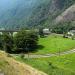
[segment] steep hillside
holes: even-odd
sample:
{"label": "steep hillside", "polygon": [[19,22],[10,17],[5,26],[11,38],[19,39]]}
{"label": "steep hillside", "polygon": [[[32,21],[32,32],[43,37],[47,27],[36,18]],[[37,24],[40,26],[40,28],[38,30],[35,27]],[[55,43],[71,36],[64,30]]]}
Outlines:
{"label": "steep hillside", "polygon": [[[47,0],[47,1],[38,7],[37,6],[37,10],[36,8],[34,12],[33,10],[33,15],[31,15],[31,17],[28,23],[28,25],[31,25],[31,23],[34,27],[38,25],[41,26],[47,26],[45,27],[49,26],[49,27],[53,25],[52,24],[53,20],[59,15],[63,12],[70,6],[75,3],[75,0]],[[51,24],[51,25],[50,25],[50,24]]]}
{"label": "steep hillside", "polygon": [[[21,63],[17,61],[10,57],[7,57],[7,54],[3,52],[0,51],[0,71],[1,69],[3,73],[4,72],[5,75],[48,75],[44,73],[33,68],[27,65],[22,63],[21,61]],[[2,75],[1,73],[0,75]]]}
{"label": "steep hillside", "polygon": [[57,22],[55,23],[64,22],[71,21],[75,21],[75,4],[73,5],[67,9],[64,11],[66,12],[64,12],[60,15],[57,17],[55,21]]}
{"label": "steep hillside", "polygon": [[[75,3],[75,0],[12,0],[14,1],[7,0],[5,3],[0,5],[0,27],[4,27],[8,29],[11,28],[9,29],[15,28],[13,29],[17,28],[32,27],[47,26],[45,27],[50,26],[51,23],[52,25],[53,20],[59,15],[63,12],[69,7]],[[4,0],[1,2],[6,1]]]}
{"label": "steep hillside", "polygon": [[[31,14],[34,8],[35,8],[41,4],[41,1],[40,0],[36,1],[38,0],[33,1],[35,0],[12,0],[14,1],[7,0],[6,3],[5,3],[1,6],[0,7],[1,8],[3,9],[1,10],[0,11],[0,27],[11,28],[18,28],[22,26],[25,26],[26,24],[27,19]],[[5,1],[6,0],[4,0],[4,1]],[[43,1],[44,1],[45,0],[43,0]],[[4,6],[4,4],[5,4],[5,5]],[[5,9],[5,10],[4,11],[4,9]]]}

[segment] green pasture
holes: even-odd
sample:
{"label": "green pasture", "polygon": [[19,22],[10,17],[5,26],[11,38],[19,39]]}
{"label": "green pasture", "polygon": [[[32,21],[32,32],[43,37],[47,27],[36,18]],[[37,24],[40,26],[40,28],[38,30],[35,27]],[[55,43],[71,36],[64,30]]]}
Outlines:
{"label": "green pasture", "polygon": [[26,63],[35,68],[37,68],[37,69],[42,71],[48,74],[49,75],[75,75],[75,52],[74,54],[70,54],[61,56],[55,56],[57,57],[53,56],[55,57],[45,58],[31,59],[23,59],[19,57],[16,57],[16,61],[17,59],[18,61]]}
{"label": "green pasture", "polygon": [[39,49],[38,47],[37,52],[34,53],[39,54],[44,54],[55,53],[60,51],[61,52],[73,49],[75,48],[75,40],[74,40],[67,38],[63,38],[63,36],[59,35],[58,35],[53,34],[49,36],[44,38],[39,38],[39,43],[38,41]]}

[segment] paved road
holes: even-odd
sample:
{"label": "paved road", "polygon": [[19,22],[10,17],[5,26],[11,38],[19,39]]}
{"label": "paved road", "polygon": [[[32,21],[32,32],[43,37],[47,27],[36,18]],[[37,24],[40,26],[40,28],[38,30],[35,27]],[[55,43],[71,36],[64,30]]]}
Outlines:
{"label": "paved road", "polygon": [[4,73],[0,73],[0,75],[4,75]]}
{"label": "paved road", "polygon": [[[26,53],[25,58],[45,58],[55,56],[64,55],[68,54],[75,53],[75,49],[72,50],[63,52],[52,54],[38,54],[40,55],[34,54],[28,54],[30,55],[27,54]],[[18,56],[16,53],[16,58]]]}

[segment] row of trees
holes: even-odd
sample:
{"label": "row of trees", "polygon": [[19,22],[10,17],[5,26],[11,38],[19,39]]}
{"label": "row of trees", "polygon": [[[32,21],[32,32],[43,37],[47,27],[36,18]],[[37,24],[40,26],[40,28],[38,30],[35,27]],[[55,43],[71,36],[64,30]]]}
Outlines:
{"label": "row of trees", "polygon": [[52,32],[60,34],[64,34],[73,29],[75,30],[75,22],[74,24],[71,22],[62,22],[64,23],[60,23],[54,26],[52,30]]}
{"label": "row of trees", "polygon": [[9,53],[14,52],[20,53],[21,52],[26,52],[24,53],[35,51],[37,47],[38,41],[38,34],[37,36],[36,32],[32,31],[29,31],[23,30],[19,32],[13,36],[10,35],[10,33],[4,33],[1,35],[0,36],[0,48],[4,50]]}

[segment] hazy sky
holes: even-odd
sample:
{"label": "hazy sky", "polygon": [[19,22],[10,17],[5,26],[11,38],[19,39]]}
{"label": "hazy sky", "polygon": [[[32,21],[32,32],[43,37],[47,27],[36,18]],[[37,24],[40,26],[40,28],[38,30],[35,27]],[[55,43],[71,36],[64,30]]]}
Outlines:
{"label": "hazy sky", "polygon": [[30,3],[33,3],[38,0],[0,0],[0,8],[6,8],[6,7],[10,8],[10,7],[15,5],[19,3],[25,2],[25,5],[30,5]]}
{"label": "hazy sky", "polygon": [[[23,1],[23,5],[27,6],[32,0],[0,0],[0,12],[11,8],[17,5],[22,3]],[[36,0],[34,0],[34,1],[35,1]]]}
{"label": "hazy sky", "polygon": [[[36,5],[37,7],[38,3],[39,5],[42,0],[0,0],[0,14],[9,9],[10,10],[12,8],[19,7],[23,8],[21,7],[31,8],[35,6]],[[39,1],[40,1],[40,2],[39,3]]]}
{"label": "hazy sky", "polygon": [[6,9],[11,7],[15,4],[13,3],[17,3],[15,1],[17,0],[0,0],[0,11],[2,9]]}
{"label": "hazy sky", "polygon": [[9,6],[9,5],[14,3],[14,0],[0,0],[0,6]]}

